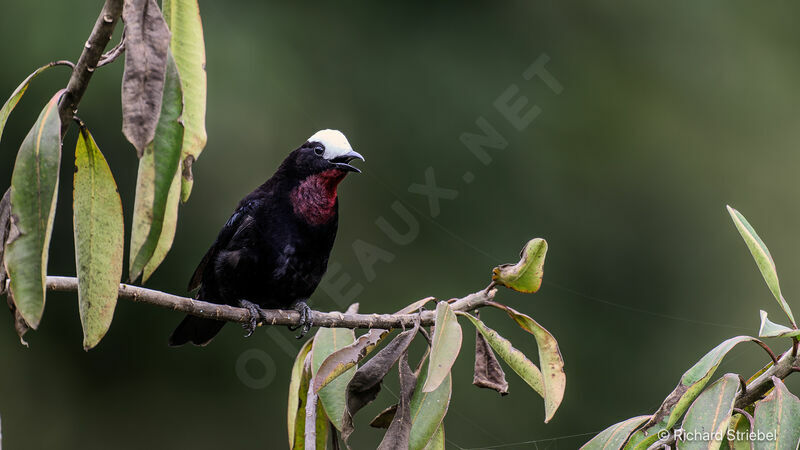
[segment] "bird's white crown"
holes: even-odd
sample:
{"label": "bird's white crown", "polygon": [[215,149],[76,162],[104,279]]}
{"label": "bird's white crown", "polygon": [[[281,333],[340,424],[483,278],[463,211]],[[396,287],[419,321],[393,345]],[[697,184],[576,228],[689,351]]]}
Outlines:
{"label": "bird's white crown", "polygon": [[352,151],[352,147],[343,133],[337,130],[325,129],[317,132],[307,139],[308,142],[319,142],[324,146],[325,150],[323,156],[326,160],[331,160],[339,156],[342,156]]}

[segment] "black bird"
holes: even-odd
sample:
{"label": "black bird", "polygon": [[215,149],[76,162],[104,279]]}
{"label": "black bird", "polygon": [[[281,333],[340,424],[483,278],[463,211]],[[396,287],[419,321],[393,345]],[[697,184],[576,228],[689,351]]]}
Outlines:
{"label": "black bird", "polygon": [[[245,327],[252,333],[260,316],[258,307],[282,309],[294,308],[302,314],[302,336],[310,327],[308,299],[316,288],[325,272],[338,227],[338,205],[337,186],[349,172],[361,172],[349,163],[354,159],[365,159],[358,153],[353,151],[346,137],[338,130],[321,130],[313,135],[302,145],[288,155],[272,177],[243,199],[197,267],[189,283],[188,290],[199,289],[195,298],[213,303],[244,307],[250,310],[251,320]],[[225,321],[186,316],[170,337],[169,345],[177,346],[190,342],[196,345],[206,345],[224,327]]]}

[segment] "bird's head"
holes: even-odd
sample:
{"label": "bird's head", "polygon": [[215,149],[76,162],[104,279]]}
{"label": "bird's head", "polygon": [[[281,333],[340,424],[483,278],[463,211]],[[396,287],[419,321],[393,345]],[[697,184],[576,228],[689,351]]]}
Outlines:
{"label": "bird's head", "polygon": [[355,159],[365,160],[361,154],[353,150],[345,135],[337,130],[325,129],[317,132],[313,135],[287,158],[298,178],[302,179],[314,175],[320,175],[341,180],[350,172],[360,173],[361,171],[349,163]]}

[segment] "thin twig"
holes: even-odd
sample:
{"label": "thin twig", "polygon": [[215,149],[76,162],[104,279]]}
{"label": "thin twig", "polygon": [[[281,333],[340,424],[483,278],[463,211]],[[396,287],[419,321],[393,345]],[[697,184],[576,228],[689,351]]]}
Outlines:
{"label": "thin twig", "polygon": [[113,62],[125,51],[125,44],[126,30],[124,27],[122,33],[119,43],[109,51],[103,54],[97,64],[97,68],[104,66]]}
{"label": "thin twig", "polygon": [[59,113],[61,121],[61,131],[62,137],[66,132],[72,117],[77,111],[78,106],[87,88],[92,75],[113,33],[116,24],[121,16],[123,5],[123,0],[106,0],[92,31],[74,68],[65,93],[59,106]]}
{"label": "thin twig", "polygon": [[[199,317],[239,323],[250,323],[250,314],[247,309],[211,303],[126,284],[120,284],[118,296],[136,302],[145,303],[182,312]],[[418,319],[422,326],[434,325],[436,311],[427,311],[411,314],[343,314],[339,312],[327,312],[311,311],[311,322],[316,326],[331,328],[372,329],[394,329],[413,326]],[[480,291],[458,299],[450,306],[457,311],[467,311],[485,306],[495,297],[496,289],[486,292]],[[293,326],[300,325],[300,314],[294,310],[262,310],[262,324]],[[64,292],[77,292],[78,284],[76,277],[47,276],[46,286],[49,291]]]}

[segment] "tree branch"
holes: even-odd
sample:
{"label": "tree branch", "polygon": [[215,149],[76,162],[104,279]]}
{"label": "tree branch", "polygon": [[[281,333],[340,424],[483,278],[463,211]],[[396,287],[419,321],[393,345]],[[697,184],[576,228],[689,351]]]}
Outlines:
{"label": "tree branch", "polygon": [[780,356],[777,363],[772,366],[746,386],[746,390],[742,396],[737,399],[734,406],[738,408],[742,409],[761,399],[773,386],[772,377],[774,376],[782,380],[793,372],[793,367],[797,365],[800,360],[797,356],[792,356],[792,351],[790,348]]}
{"label": "tree branch", "polygon": [[[249,323],[250,315],[247,309],[211,303],[126,284],[120,284],[118,297],[141,303],[145,303],[182,312],[199,317],[241,323]],[[390,329],[409,327],[413,326],[418,317],[422,325],[427,326],[433,325],[435,320],[435,311],[424,311],[419,314],[345,314],[338,312],[327,312],[311,311],[311,319],[314,326],[331,328]],[[461,298],[452,300],[450,304],[454,311],[469,311],[486,306],[492,301],[496,293],[496,289],[478,291]],[[294,326],[300,325],[300,314],[293,310],[268,310],[264,309],[262,319],[263,324]],[[46,286],[49,291],[60,292],[77,292],[78,284],[76,277],[48,276]]]}
{"label": "tree branch", "polygon": [[59,107],[59,113],[61,121],[61,135],[65,134],[83,96],[93,73],[96,68],[105,48],[112,37],[115,26],[121,15],[123,7],[123,0],[106,0],[98,18],[73,71],[67,87],[67,91],[62,98]]}

